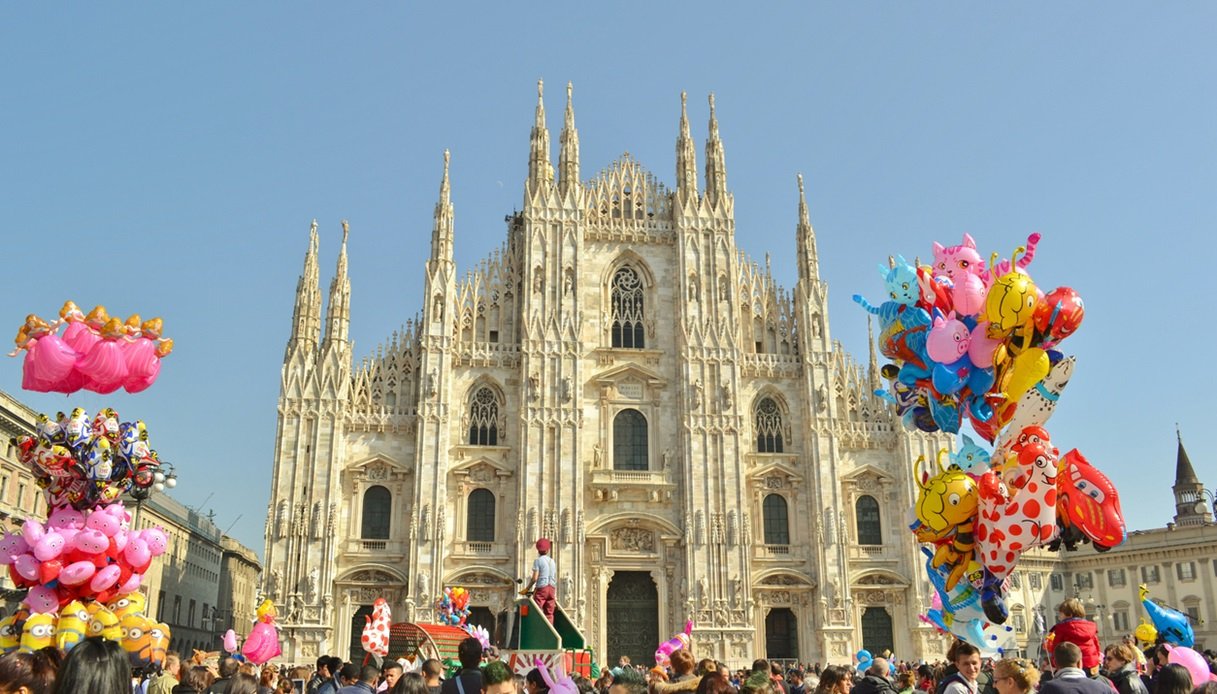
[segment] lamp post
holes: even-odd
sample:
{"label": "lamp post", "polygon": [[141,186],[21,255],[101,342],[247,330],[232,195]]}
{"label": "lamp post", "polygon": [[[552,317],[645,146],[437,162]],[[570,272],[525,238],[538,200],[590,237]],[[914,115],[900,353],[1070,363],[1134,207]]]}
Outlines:
{"label": "lamp post", "polygon": [[131,525],[135,530],[139,512],[143,502],[152,496],[152,492],[162,492],[167,488],[171,489],[177,486],[177,477],[175,467],[170,463],[160,463],[154,471],[140,471],[140,474],[150,475],[144,480],[144,484],[134,484],[128,493],[130,497],[136,501],[135,508],[132,512]]}
{"label": "lamp post", "polygon": [[1182,497],[1185,502],[1194,503],[1194,512],[1200,515],[1204,515],[1211,512],[1213,517],[1217,519],[1217,492],[1204,488],[1194,491],[1189,491],[1183,492]]}

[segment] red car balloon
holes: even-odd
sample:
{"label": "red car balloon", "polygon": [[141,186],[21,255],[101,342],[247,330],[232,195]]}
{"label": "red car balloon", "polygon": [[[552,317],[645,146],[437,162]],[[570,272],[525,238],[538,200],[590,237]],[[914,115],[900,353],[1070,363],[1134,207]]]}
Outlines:
{"label": "red car balloon", "polygon": [[1125,523],[1121,511],[1118,492],[1110,480],[1100,471],[1089,463],[1076,449],[1071,449],[1060,459],[1061,473],[1057,478],[1059,499],[1058,504],[1058,522],[1065,527],[1075,527],[1095,545],[1096,549],[1105,550],[1123,543],[1126,537]]}

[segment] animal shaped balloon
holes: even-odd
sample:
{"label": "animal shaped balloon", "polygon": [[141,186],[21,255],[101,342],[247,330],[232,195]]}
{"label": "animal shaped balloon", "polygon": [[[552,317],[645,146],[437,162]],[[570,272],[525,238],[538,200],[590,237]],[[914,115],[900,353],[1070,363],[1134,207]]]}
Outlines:
{"label": "animal shaped balloon", "polygon": [[919,490],[915,510],[917,521],[913,530],[919,541],[939,545],[932,562],[934,568],[946,566],[948,571],[947,586],[952,589],[963,576],[974,551],[973,527],[978,501],[975,481],[960,469],[942,467],[941,458],[947,452],[944,448],[939,455],[936,474],[932,476],[920,469],[925,461],[924,456],[918,459],[915,474],[919,475]]}
{"label": "animal shaped balloon", "polygon": [[693,622],[690,618],[686,623],[683,631],[676,634],[670,639],[659,645],[655,653],[655,660],[657,665],[666,666],[670,661],[671,654],[678,650],[690,647],[691,634],[693,626]]}
{"label": "animal shaped balloon", "polygon": [[278,632],[275,626],[275,621],[277,614],[272,600],[266,599],[259,607],[257,611],[258,620],[242,645],[241,654],[248,660],[257,665],[261,665],[280,655],[281,651]]}
{"label": "animal shaped balloon", "polygon": [[562,659],[558,659],[553,675],[543,661],[537,658],[534,663],[551,694],[578,694],[579,690],[573,679],[565,673]]}
{"label": "animal shaped balloon", "polygon": [[1190,648],[1194,645],[1195,638],[1193,629],[1189,619],[1186,615],[1177,610],[1157,603],[1149,598],[1148,588],[1143,584],[1138,587],[1141,601],[1156,629],[1158,637],[1167,643]]}
{"label": "animal shaped balloon", "polygon": [[361,635],[361,645],[365,651],[383,658],[388,656],[391,619],[390,607],[384,598],[377,598],[374,602],[372,614],[366,617],[366,623]]}
{"label": "animal shaped balloon", "polygon": [[968,435],[964,434],[960,438],[963,444],[960,449],[950,456],[951,464],[968,473],[980,474],[988,469],[991,457],[990,453],[978,445]]}
{"label": "animal shaped balloon", "polygon": [[[1038,301],[1035,283],[1024,273],[1012,271],[997,277],[987,296],[984,317],[989,323],[990,336],[995,333],[1006,334],[1029,323]],[[1015,252],[1015,256],[1022,252],[1021,248]]]}
{"label": "animal shaped balloon", "polygon": [[222,644],[224,651],[231,654],[237,652],[238,648],[237,636],[234,630],[230,628],[225,633],[222,640]]}
{"label": "animal shaped balloon", "polygon": [[1006,427],[995,445],[999,451],[1008,450],[1011,440],[1027,427],[1044,425],[1053,413],[1061,395],[1071,379],[1076,363],[1076,357],[1070,356],[1061,359],[1051,368],[1047,376],[1020,397],[1015,405],[998,413],[999,425]]}

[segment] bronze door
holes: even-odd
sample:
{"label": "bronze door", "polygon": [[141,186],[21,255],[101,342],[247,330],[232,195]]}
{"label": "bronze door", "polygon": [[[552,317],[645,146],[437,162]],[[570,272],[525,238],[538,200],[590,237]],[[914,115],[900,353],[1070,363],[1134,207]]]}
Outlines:
{"label": "bronze door", "polygon": [[893,623],[891,617],[883,607],[867,607],[861,618],[863,648],[869,651],[873,656],[878,657],[885,650],[890,650],[894,652],[893,633]]}
{"label": "bronze door", "polygon": [[608,588],[606,601],[607,651],[608,662],[614,666],[621,655],[628,656],[632,664],[654,665],[654,653],[660,643],[658,629],[658,600],[657,589],[649,572],[635,571],[616,571]]}

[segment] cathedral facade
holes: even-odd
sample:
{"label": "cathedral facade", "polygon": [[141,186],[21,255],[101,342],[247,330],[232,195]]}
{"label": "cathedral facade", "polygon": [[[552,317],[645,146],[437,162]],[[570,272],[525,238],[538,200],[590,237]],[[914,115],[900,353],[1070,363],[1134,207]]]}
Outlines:
{"label": "cathedral facade", "polygon": [[907,432],[872,392],[880,383],[874,351],[868,368],[856,363],[830,335],[827,301],[801,178],[792,221],[799,273],[792,291],[779,287],[766,267],[748,259],[736,248],[733,204],[712,96],[702,178],[682,94],[674,189],[668,188],[627,154],[587,181],[583,177],[569,85],[556,168],[539,89],[522,210],[507,217],[506,243],[463,278],[452,261],[455,231],[446,153],[425,273],[421,312],[370,355],[356,362],[348,339],[350,295],[345,238],[323,316],[316,223],[311,231],[283,366],[271,497],[268,511],[263,591],[280,605],[286,659],[304,662],[323,654],[357,655],[359,631],[374,599],[388,598],[396,620],[428,621],[445,585],[472,590],[473,620],[490,627],[528,577],[537,537],[552,538],[559,578],[558,601],[605,663],[625,653],[640,663],[692,618],[695,653],[736,664],[761,656],[842,663],[863,646],[911,659],[938,657],[945,643],[916,618],[930,600],[920,555],[907,528],[905,511],[913,502],[912,461],[948,445],[942,437]]}

